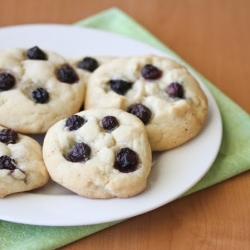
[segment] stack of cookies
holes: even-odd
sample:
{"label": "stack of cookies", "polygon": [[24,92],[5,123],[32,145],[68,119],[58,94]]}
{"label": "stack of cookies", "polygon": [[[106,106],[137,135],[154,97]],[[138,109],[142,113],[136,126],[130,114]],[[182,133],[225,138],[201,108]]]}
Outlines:
{"label": "stack of cookies", "polygon": [[[112,57],[80,57],[76,59],[68,59],[54,52],[45,50],[36,46],[28,49],[10,49],[0,51],[0,197],[41,187],[47,183],[50,177],[56,182],[66,188],[82,196],[90,198],[110,198],[115,197],[124,198],[136,195],[145,189],[151,168],[153,151],[165,151],[180,146],[198,135],[205,121],[208,107],[207,99],[198,82],[183,65],[167,58],[154,55],[144,55],[118,58]],[[45,134],[43,146],[30,137],[31,134]]]}

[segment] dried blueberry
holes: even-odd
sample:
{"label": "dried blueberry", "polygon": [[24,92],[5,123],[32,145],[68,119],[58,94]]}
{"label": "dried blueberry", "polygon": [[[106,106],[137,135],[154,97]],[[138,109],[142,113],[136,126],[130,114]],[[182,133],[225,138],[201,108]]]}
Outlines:
{"label": "dried blueberry", "polygon": [[5,72],[1,73],[0,74],[0,91],[8,90],[12,88],[15,85],[16,81],[13,75],[9,73]]}
{"label": "dried blueberry", "polygon": [[43,88],[39,88],[35,89],[32,93],[32,95],[33,99],[37,102],[35,103],[42,103],[42,104],[47,102],[49,98],[49,93]]}
{"label": "dried blueberry", "polygon": [[78,143],[74,145],[73,149],[66,155],[66,159],[72,162],[78,162],[87,161],[89,158],[91,152],[91,148],[86,144],[83,141],[82,143]]}
{"label": "dried blueberry", "polygon": [[148,80],[154,80],[159,79],[162,75],[162,71],[158,69],[158,68],[151,64],[147,64],[142,68],[141,73],[143,77],[144,78]]}
{"label": "dried blueberry", "polygon": [[121,148],[116,155],[115,168],[124,173],[132,172],[138,169],[138,157],[136,152],[135,152],[129,148]]}
{"label": "dried blueberry", "polygon": [[47,60],[47,56],[39,47],[35,46],[36,47],[33,47],[27,50],[27,56],[29,59],[38,60]]}
{"label": "dried blueberry", "polygon": [[78,115],[73,115],[68,118],[67,119],[65,124],[67,128],[71,131],[79,129],[82,125],[86,122],[84,118]]}
{"label": "dried blueberry", "polygon": [[93,72],[97,67],[98,69],[99,64],[98,64],[97,60],[93,59],[95,58],[88,57],[86,57],[82,59],[77,65],[77,67],[88,71],[91,72]]}
{"label": "dried blueberry", "polygon": [[170,97],[175,98],[175,97],[179,98],[183,98],[184,97],[184,93],[182,85],[176,82],[174,82],[169,85],[168,86],[166,90],[166,91]]}
{"label": "dried blueberry", "polygon": [[125,95],[128,90],[132,87],[132,83],[130,82],[129,82],[122,80],[116,79],[118,80],[110,80],[110,88],[115,92],[118,94],[123,95]]}
{"label": "dried blueberry", "polygon": [[7,144],[12,143],[14,144],[14,142],[15,144],[18,138],[18,133],[16,132],[12,129],[4,129],[0,131],[0,141]]}
{"label": "dried blueberry", "polygon": [[152,114],[150,110],[150,109],[145,106],[141,104],[134,104],[130,106],[127,111],[132,114],[139,118],[144,124],[147,124],[148,123],[150,119]]}
{"label": "dried blueberry", "polygon": [[2,169],[11,170],[15,170],[16,168],[15,161],[8,156],[4,155],[0,157],[0,170]]}
{"label": "dried blueberry", "polygon": [[107,130],[111,130],[110,131],[114,129],[118,126],[118,121],[116,117],[112,116],[105,116],[104,118],[103,116],[102,122],[101,120],[103,128]]}
{"label": "dried blueberry", "polygon": [[78,76],[74,69],[69,65],[68,64],[64,64],[58,69],[57,70],[56,75],[58,80],[62,82],[72,84],[78,81]]}

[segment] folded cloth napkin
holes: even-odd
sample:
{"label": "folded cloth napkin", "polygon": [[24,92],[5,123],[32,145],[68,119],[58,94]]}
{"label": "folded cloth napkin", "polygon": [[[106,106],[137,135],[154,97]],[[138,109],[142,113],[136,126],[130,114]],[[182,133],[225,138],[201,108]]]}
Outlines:
{"label": "folded cloth napkin", "polygon": [[[221,113],[223,124],[223,137],[221,147],[218,155],[209,172],[192,188],[183,195],[186,195],[205,188],[229,178],[250,169],[250,116],[236,104],[222,93],[215,86],[193,69],[204,81],[214,97],[219,107]],[[24,249],[30,250],[54,249],[67,244],[96,232],[120,222],[120,221],[95,225],[67,227],[59,227],[37,226],[13,223],[4,221],[0,221],[0,250]],[[149,44],[161,50],[169,53],[183,62],[183,64],[188,64],[135,21],[120,10],[115,8],[112,8],[81,21],[77,22],[76,25],[105,30],[127,36]]]}

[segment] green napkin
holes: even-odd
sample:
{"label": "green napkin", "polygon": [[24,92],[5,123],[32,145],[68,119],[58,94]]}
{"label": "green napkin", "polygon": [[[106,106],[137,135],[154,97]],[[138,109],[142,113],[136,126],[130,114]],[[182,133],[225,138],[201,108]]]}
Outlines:
{"label": "green napkin", "polygon": [[[214,86],[205,78],[195,71],[202,78],[213,95],[218,105],[221,112],[223,123],[223,139],[219,153],[212,167],[202,180],[198,183],[184,195],[189,194],[217,183],[250,169],[250,115],[243,110]],[[30,250],[54,249],[84,237],[120,222],[121,221],[96,225],[67,227],[58,227],[36,226],[0,221],[0,249],[3,250],[21,249]],[[116,33],[142,41],[171,54],[183,62],[183,64],[190,66],[177,55],[141,26],[123,12],[115,8],[106,11],[102,12],[87,19],[76,23],[76,25],[100,29]]]}

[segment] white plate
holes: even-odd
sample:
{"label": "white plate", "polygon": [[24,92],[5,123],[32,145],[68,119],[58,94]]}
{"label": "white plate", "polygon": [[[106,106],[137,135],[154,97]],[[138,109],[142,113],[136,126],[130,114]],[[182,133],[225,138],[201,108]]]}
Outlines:
{"label": "white plate", "polygon": [[[80,197],[51,181],[48,185],[36,191],[12,195],[0,200],[0,219],[14,222],[38,225],[59,226],[87,225],[108,222],[132,217],[149,211],[157,208],[177,198],[189,189],[201,179],[210,168],[218,152],[220,146],[222,134],[222,127],[220,113],[215,101],[210,93],[204,85],[201,80],[196,77],[207,95],[209,102],[209,107],[207,119],[204,127],[199,135],[194,139],[182,146],[155,156],[154,164],[148,180],[148,184],[147,189],[140,194],[134,197],[125,199],[120,199],[116,198],[104,200],[97,200]],[[56,51],[67,57],[79,57],[79,55],[111,55],[120,56],[146,54],[151,53],[170,57],[170,56],[154,48],[140,42],[120,36],[98,30],[62,25],[24,25],[22,26],[7,27],[0,29],[0,48],[21,47],[29,48],[37,45],[42,48]]]}

